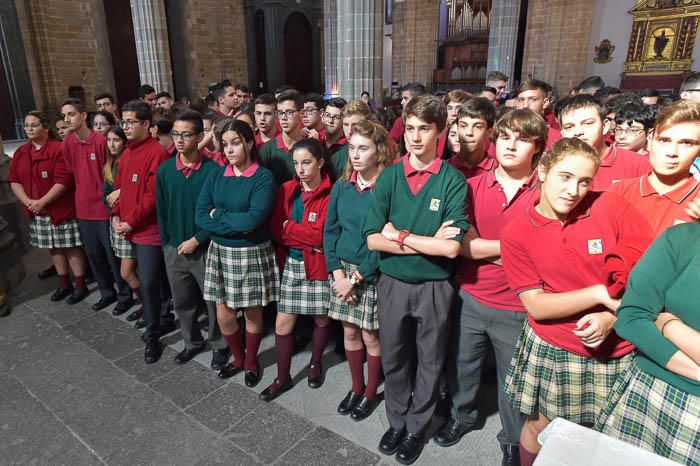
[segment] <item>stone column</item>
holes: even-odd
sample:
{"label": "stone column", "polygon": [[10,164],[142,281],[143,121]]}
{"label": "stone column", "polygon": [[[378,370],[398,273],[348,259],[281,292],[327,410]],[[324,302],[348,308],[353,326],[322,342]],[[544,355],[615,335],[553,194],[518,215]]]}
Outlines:
{"label": "stone column", "polygon": [[338,22],[337,11],[337,0],[323,0],[324,27],[324,82],[326,95],[338,95],[338,82],[337,57],[338,41],[337,26]]}
{"label": "stone column", "polygon": [[337,3],[337,83],[339,96],[348,99],[359,99],[362,91],[367,90],[379,105],[381,104],[382,90],[384,3],[382,0],[343,0]]}
{"label": "stone column", "polygon": [[248,85],[252,91],[253,90],[256,95],[260,92],[256,66],[255,65],[256,48],[255,31],[254,0],[245,0],[244,6],[246,50],[247,57],[249,58],[248,77]]}
{"label": "stone column", "polygon": [[141,84],[149,84],[155,88],[157,92],[164,91],[173,92],[172,73],[164,0],[131,0],[132,18]]}
{"label": "stone column", "polygon": [[284,83],[284,74],[282,52],[283,54],[283,33],[279,18],[279,12],[283,6],[283,0],[263,0],[262,5],[265,20],[264,24],[265,28],[266,61],[267,73],[267,87],[272,93],[275,88]]}
{"label": "stone column", "polygon": [[520,7],[520,0],[492,0],[492,6],[489,21],[490,28],[489,35],[489,42],[487,66],[487,72],[496,71],[502,72],[509,76],[511,83],[513,78]]}

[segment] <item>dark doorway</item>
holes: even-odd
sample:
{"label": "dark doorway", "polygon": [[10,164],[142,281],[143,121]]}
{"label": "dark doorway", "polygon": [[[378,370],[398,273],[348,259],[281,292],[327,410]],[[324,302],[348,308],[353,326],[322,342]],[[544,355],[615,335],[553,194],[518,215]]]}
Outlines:
{"label": "dark doorway", "polygon": [[3,62],[5,60],[0,60],[0,108],[5,109],[0,112],[0,134],[3,140],[15,139],[17,136],[15,126],[15,107],[12,102],[9,85]]}
{"label": "dark doorway", "polygon": [[313,88],[313,75],[315,71],[312,64],[313,47],[311,26],[308,20],[302,13],[295,12],[290,14],[285,23],[284,28],[285,83],[292,86],[303,93],[310,92]]}
{"label": "dark doorway", "polygon": [[256,89],[255,93],[264,93],[269,92],[267,79],[266,56],[265,27],[265,23],[264,12],[261,10],[255,11],[254,20],[255,48],[256,52],[255,56],[257,73],[257,83],[250,83],[249,86]]}
{"label": "dark doorway", "polygon": [[130,2],[126,0],[103,0],[113,69],[116,92],[116,98],[120,107],[128,101],[138,97],[138,89],[140,85],[140,78],[135,43]]}

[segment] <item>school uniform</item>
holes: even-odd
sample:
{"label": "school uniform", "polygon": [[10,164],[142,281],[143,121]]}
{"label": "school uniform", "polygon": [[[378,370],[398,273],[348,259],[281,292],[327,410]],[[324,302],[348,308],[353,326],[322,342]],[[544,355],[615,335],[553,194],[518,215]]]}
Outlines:
{"label": "school uniform", "polygon": [[346,167],[348,159],[348,140],[344,137],[342,137],[328,148],[328,146],[324,146],[326,150],[326,159],[329,163],[329,175],[332,181],[338,180],[342,177]]}
{"label": "school uniform", "polygon": [[[200,160],[190,166],[185,166],[178,155],[161,164],[157,171],[156,182],[156,201],[159,232],[163,248],[166,270],[173,298],[174,311],[179,316],[181,332],[187,349],[203,348],[205,343],[197,321],[199,308],[202,303],[205,275],[206,253],[209,241],[209,232],[196,226],[195,221],[196,204],[205,182],[220,166],[200,153]],[[207,301],[209,323],[208,340],[214,350],[226,349],[226,343],[221,334],[216,317],[216,311],[214,303]],[[199,244],[191,254],[178,254],[179,245],[192,238],[196,238]]]}
{"label": "school uniform", "polygon": [[69,172],[74,176],[76,190],[76,215],[88,260],[97,282],[101,297],[106,300],[117,300],[121,303],[128,303],[132,298],[131,290],[121,276],[118,262],[114,254],[110,237],[110,212],[103,202],[102,198],[104,185],[102,171],[107,155],[107,140],[102,134],[91,131],[86,140],[82,142],[74,132],[63,140],[63,150]]}
{"label": "school uniform", "polygon": [[396,144],[400,146],[404,135],[404,125],[403,120],[400,115],[394,122],[390,131],[389,136]]}
{"label": "school uniform", "polygon": [[638,178],[649,172],[652,169],[648,158],[635,152],[620,148],[612,143],[601,160],[599,168],[594,178],[593,189],[597,191],[605,191],[609,189],[611,185],[625,179]]}
{"label": "school uniform", "polygon": [[20,183],[28,196],[32,199],[40,199],[56,184],[60,184],[66,187],[67,191],[60,197],[46,207],[44,212],[36,215],[29,211],[26,206],[22,206],[25,213],[29,219],[30,237],[30,244],[36,247],[48,249],[81,246],[82,242],[77,221],[75,217],[74,185],[72,178],[66,168],[61,143],[50,137],[38,151],[31,142],[25,143],[16,150],[10,164],[8,183]]}
{"label": "school uniform", "polygon": [[562,139],[561,132],[557,129],[553,127],[548,124],[548,131],[546,143],[545,150],[549,150],[554,143]]}
{"label": "school uniform", "polygon": [[[110,220],[110,240],[115,256],[120,259],[135,259],[134,245],[123,236],[118,235]],[[103,186],[103,201],[110,210],[111,213],[111,208],[107,202],[107,198],[114,190],[114,183],[105,180]],[[118,168],[118,160],[115,160],[112,169],[112,180],[116,179]]]}
{"label": "school uniform", "polygon": [[[510,405],[503,389],[512,354],[526,318],[525,310],[517,295],[510,287],[503,267],[484,260],[473,260],[462,258],[455,277],[460,289],[451,328],[447,367],[449,390],[452,402],[451,414],[453,418],[468,426],[476,425],[478,421],[477,393],[480,385],[483,361],[490,342],[495,351],[498,386],[498,405],[502,428],[497,437],[501,445],[518,445],[524,417]],[[509,202],[494,172],[490,172],[468,179],[467,209],[470,223],[478,232],[480,239],[499,240],[504,227],[511,221],[526,210],[534,197],[538,196],[537,179],[534,175],[520,188]]]}
{"label": "school uniform", "polygon": [[228,165],[228,161],[224,155],[222,151],[212,151],[205,147],[201,150],[204,156],[210,159],[220,166]]}
{"label": "school uniform", "polygon": [[[510,288],[518,294],[527,290],[542,289],[548,293],[561,293],[580,289],[602,283],[601,274],[606,254],[627,237],[649,237],[653,234],[646,220],[630,204],[615,193],[603,193],[590,191],[580,202],[564,222],[544,217],[534,208],[540,199],[536,196],[523,213],[506,225],[501,235],[501,255]],[[597,306],[576,315],[559,319],[535,320],[529,315],[520,337],[507,375],[505,391],[515,409],[529,416],[538,412],[551,421],[558,416],[579,424],[594,422],[613,384],[619,375],[629,364],[632,358],[633,345],[617,336],[613,331],[598,348],[588,348],[572,333],[581,317],[589,313],[608,311],[604,306]]]}
{"label": "school uniform", "polygon": [[[390,425],[399,432],[405,430],[414,435],[421,435],[429,425],[436,405],[439,379],[445,359],[448,330],[448,316],[455,297],[455,283],[451,280],[457,261],[444,257],[418,255],[396,255],[380,252],[380,277],[378,283],[379,334],[382,345],[382,363],[385,375],[385,396],[387,415]],[[381,232],[387,222],[392,222],[396,228],[409,230],[412,234],[433,236],[444,221],[454,220],[453,226],[465,231],[469,228],[465,211],[466,185],[464,178],[458,171],[438,158],[425,170],[419,171],[410,166],[407,154],[396,164],[385,169],[376,182],[363,232],[365,236]],[[461,233],[454,240],[461,242]]]}
{"label": "school uniform", "polygon": [[596,424],[596,430],[683,464],[696,465],[700,462],[700,382],[679,375],[666,368],[668,361],[679,349],[659,331],[655,324],[659,313],[667,310],[696,331],[700,331],[697,308],[700,297],[698,285],[698,271],[700,267],[700,250],[697,246],[700,239],[700,226],[696,221],[670,228],[654,242],[632,272],[614,327],[621,336],[630,340],[638,349],[636,357],[631,365],[617,380]]}
{"label": "school uniform", "polygon": [[120,200],[113,208],[113,214],[132,227],[133,231],[126,236],[134,245],[140,281],[146,327],[146,339],[159,339],[162,325],[169,326],[174,320],[169,308],[171,294],[168,284],[160,238],[156,210],[156,177],[158,166],[169,158],[169,153],[156,141],[150,137],[138,142],[130,142],[121,157],[118,171],[115,181],[115,189],[120,189]]}
{"label": "school uniform", "polygon": [[265,143],[260,151],[259,158],[259,164],[263,167],[271,171],[274,177],[275,183],[279,186],[288,181],[293,179],[295,175],[294,165],[292,155],[289,148],[285,146],[281,131],[275,138]]}
{"label": "school uniform", "polygon": [[487,154],[485,154],[484,158],[476,165],[472,167],[467,166],[461,158],[457,154],[446,161],[446,162],[461,172],[464,176],[466,180],[468,180],[474,177],[488,173],[495,169],[497,166],[497,160]]}
{"label": "school uniform", "polygon": [[650,174],[646,174],[639,178],[624,180],[612,185],[609,190],[617,193],[631,203],[641,213],[645,216],[656,236],[660,234],[673,225],[690,221],[694,221],[685,211],[686,207],[697,195],[700,182],[690,177],[681,185],[671,191],[661,194],[656,191],[649,181]]}
{"label": "school uniform", "polygon": [[331,190],[323,236],[324,254],[328,272],[342,269],[349,278],[356,270],[363,278],[363,282],[355,287],[354,291],[358,298],[356,304],[352,305],[336,297],[335,293],[331,292],[328,316],[332,319],[350,323],[366,330],[376,330],[380,327],[376,305],[376,279],[379,269],[379,253],[369,250],[363,234],[362,234],[372,193],[371,186],[361,190],[357,183],[357,172],[353,172],[349,181],[340,180],[334,184]]}

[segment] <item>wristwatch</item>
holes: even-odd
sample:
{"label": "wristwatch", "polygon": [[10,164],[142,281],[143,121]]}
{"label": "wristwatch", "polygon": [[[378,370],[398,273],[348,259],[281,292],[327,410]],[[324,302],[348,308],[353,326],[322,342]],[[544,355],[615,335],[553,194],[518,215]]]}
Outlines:
{"label": "wristwatch", "polygon": [[404,244],[404,240],[409,236],[410,236],[410,231],[408,230],[400,230],[398,236],[397,242],[399,246],[399,247],[403,248]]}
{"label": "wristwatch", "polygon": [[356,286],[360,283],[356,276],[353,274],[352,274],[349,279],[350,283],[352,286]]}

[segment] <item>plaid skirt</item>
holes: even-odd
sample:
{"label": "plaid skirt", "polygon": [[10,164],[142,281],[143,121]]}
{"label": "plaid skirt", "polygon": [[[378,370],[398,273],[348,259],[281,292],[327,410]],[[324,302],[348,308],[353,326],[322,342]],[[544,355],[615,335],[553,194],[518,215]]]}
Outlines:
{"label": "plaid skirt", "polygon": [[[378,313],[376,304],[377,298],[377,294],[376,285],[372,282],[365,281],[362,285],[354,287],[358,300],[356,304],[352,305],[337,298],[334,291],[330,289],[330,303],[328,312],[328,316],[332,319],[350,323],[366,330],[378,330],[379,326]],[[358,269],[357,265],[341,260],[341,264],[346,275],[349,276]],[[331,275],[330,282],[330,286],[334,282]]]}
{"label": "plaid skirt", "polygon": [[110,237],[112,248],[114,252],[115,256],[121,259],[135,259],[135,250],[133,243],[132,243],[124,237],[117,234],[111,222],[110,223]]}
{"label": "plaid skirt", "polygon": [[287,257],[281,280],[281,297],[278,306],[278,310],[285,313],[299,315],[322,316],[327,315],[330,292],[329,282],[326,280],[307,280],[303,261],[298,261],[289,257]]}
{"label": "plaid skirt", "polygon": [[220,304],[224,304],[233,309],[238,309],[259,306],[265,306],[271,302],[278,300],[279,292],[279,275],[273,247],[270,241],[257,245],[245,247],[231,247],[220,245],[211,240],[207,253],[203,296],[205,300]]}
{"label": "plaid skirt", "polygon": [[528,415],[540,413],[549,420],[561,417],[577,424],[594,423],[599,414],[612,387],[620,374],[632,361],[635,353],[630,353],[622,357],[604,361],[578,355],[552,345],[541,339],[526,321],[518,340],[505,382],[505,393],[516,410]]}
{"label": "plaid skirt", "polygon": [[603,433],[680,463],[696,465],[700,463],[700,398],[677,388],[641,370],[634,361],[621,375],[616,382],[599,417],[595,428]]}
{"label": "plaid skirt", "polygon": [[64,221],[57,225],[53,225],[49,216],[34,216],[29,220],[30,238],[30,244],[35,247],[47,249],[56,248],[65,248],[78,246],[82,246],[82,241],[77,220],[75,218]]}

